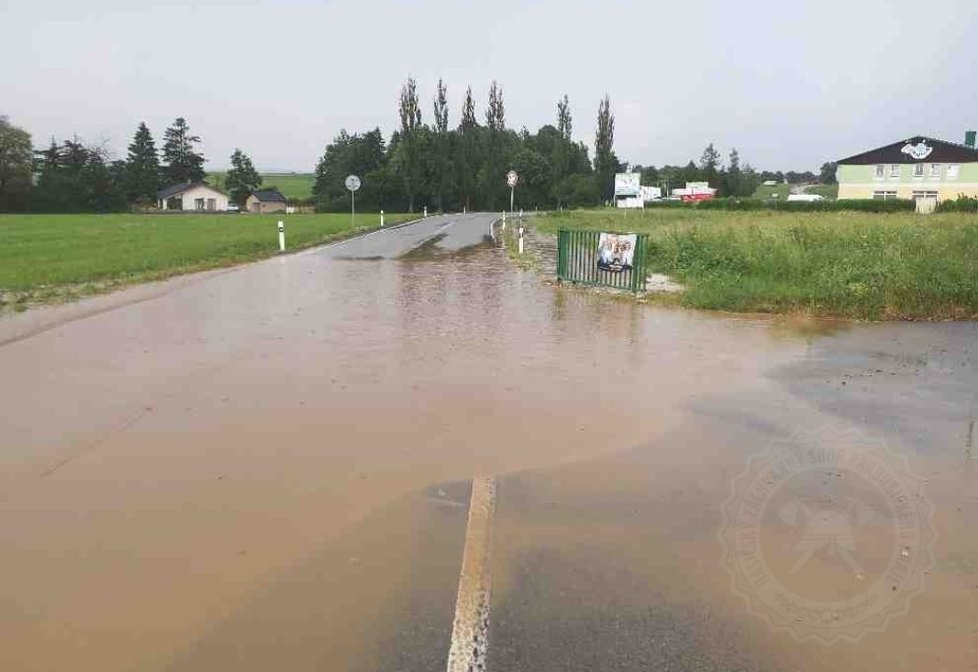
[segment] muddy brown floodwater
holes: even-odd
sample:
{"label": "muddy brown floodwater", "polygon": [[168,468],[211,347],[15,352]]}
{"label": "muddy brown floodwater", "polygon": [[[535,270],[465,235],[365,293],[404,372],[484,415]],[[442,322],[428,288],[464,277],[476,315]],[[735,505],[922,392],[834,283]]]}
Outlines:
{"label": "muddy brown floodwater", "polygon": [[[494,474],[498,487],[491,562],[493,586],[488,663],[489,670],[978,670],[978,499],[974,424],[978,416],[978,328],[973,324],[816,325],[664,309],[549,284],[510,263],[500,248],[482,239],[490,218],[469,215],[374,237],[357,259],[356,245],[283,257],[177,284],[127,305],[125,292],[106,310],[53,309],[0,320],[0,568],[0,670],[432,670],[446,666],[472,476]],[[875,630],[827,644],[775,627],[739,592],[724,564],[724,507],[751,458],[792,437],[820,437],[827,431],[887,444],[922,486],[909,497],[933,505],[933,560],[905,611]],[[761,519],[762,547],[804,600],[817,601],[846,582],[873,580],[891,540],[871,483],[825,473],[778,489],[778,517]],[[838,481],[836,501],[851,501],[852,520],[817,502]],[[406,230],[415,238],[388,255],[379,243]]]}

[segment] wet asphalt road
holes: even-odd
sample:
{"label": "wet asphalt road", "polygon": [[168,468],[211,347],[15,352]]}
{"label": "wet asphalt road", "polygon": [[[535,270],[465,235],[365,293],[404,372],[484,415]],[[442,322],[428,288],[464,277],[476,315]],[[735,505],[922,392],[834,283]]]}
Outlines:
{"label": "wet asphalt road", "polygon": [[[122,292],[111,307],[31,313],[0,322],[1,405],[0,432],[0,670],[422,670],[443,669],[447,656],[472,476],[493,473],[499,483],[493,535],[489,670],[972,670],[978,651],[978,483],[972,449],[978,408],[977,326],[973,324],[856,325],[813,330],[774,320],[667,310],[542,283],[537,275],[514,268],[488,234],[493,215],[441,216],[323,248],[167,285],[150,295]],[[857,429],[885,441],[927,480],[927,496],[936,504],[936,564],[907,614],[854,642],[800,644],[749,610],[721,566],[721,509],[735,475],[772,441],[825,429]]]}
{"label": "wet asphalt road", "polygon": [[315,253],[338,259],[380,260],[397,258],[410,253],[427,249],[433,252],[454,252],[491,240],[490,225],[497,220],[498,215],[474,214],[434,216],[424,220],[394,227],[387,231],[379,231],[333,245]]}

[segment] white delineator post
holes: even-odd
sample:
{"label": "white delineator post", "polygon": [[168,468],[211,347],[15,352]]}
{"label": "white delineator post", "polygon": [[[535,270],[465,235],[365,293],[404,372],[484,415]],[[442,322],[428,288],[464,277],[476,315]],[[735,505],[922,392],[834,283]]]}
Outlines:
{"label": "white delineator post", "polygon": [[380,226],[383,227],[384,227],[384,212],[382,209],[380,212]]}
{"label": "white delineator post", "polygon": [[502,213],[502,223],[501,230],[505,232],[506,224],[506,214],[505,209]]}
{"label": "white delineator post", "polygon": [[423,217],[426,218],[428,217],[428,211],[427,206],[424,206]]}
{"label": "white delineator post", "polygon": [[524,252],[524,228],[521,221],[519,228],[518,247],[518,252],[521,256]]}
{"label": "white delineator post", "polygon": [[278,221],[278,235],[280,252],[285,252],[285,229],[283,221]]}

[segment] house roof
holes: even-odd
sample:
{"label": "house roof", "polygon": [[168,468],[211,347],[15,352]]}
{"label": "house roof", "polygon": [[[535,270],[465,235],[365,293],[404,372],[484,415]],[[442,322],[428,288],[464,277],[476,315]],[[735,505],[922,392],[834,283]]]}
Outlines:
{"label": "house roof", "polygon": [[914,136],[908,139],[842,159],[836,162],[841,165],[902,164],[913,164],[922,162],[945,163],[965,163],[978,162],[978,149],[925,136]]}
{"label": "house roof", "polygon": [[261,190],[253,192],[251,196],[255,197],[258,201],[265,202],[276,202],[287,203],[286,197],[277,190],[271,189],[269,190]]}
{"label": "house roof", "polygon": [[176,184],[158,191],[156,195],[158,199],[167,199],[176,196],[193,188],[202,187],[223,195],[225,193],[203,182],[188,182],[184,183]]}

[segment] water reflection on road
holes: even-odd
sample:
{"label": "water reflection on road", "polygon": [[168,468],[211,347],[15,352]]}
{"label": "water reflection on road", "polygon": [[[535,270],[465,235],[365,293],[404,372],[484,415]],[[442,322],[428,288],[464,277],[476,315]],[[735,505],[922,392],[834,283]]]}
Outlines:
{"label": "water reflection on road", "polygon": [[[490,472],[499,478],[490,669],[967,669],[977,651],[978,539],[964,532],[978,523],[978,494],[964,434],[977,405],[976,325],[881,325],[794,338],[767,319],[723,317],[653,307],[544,283],[535,274],[514,269],[501,249],[483,241],[489,219],[475,217],[403,230],[419,253],[391,260],[380,236],[365,243],[276,259],[175,289],[160,297],[75,321],[0,348],[3,418],[0,422],[0,559],[5,575],[0,612],[0,665],[5,669],[258,669],[430,670],[444,666],[462,550],[469,478]],[[908,615],[855,643],[828,648],[775,634],[734,595],[720,561],[720,509],[733,476],[772,439],[828,425],[858,428],[885,439],[929,480],[927,494],[937,506],[938,564]]]}

